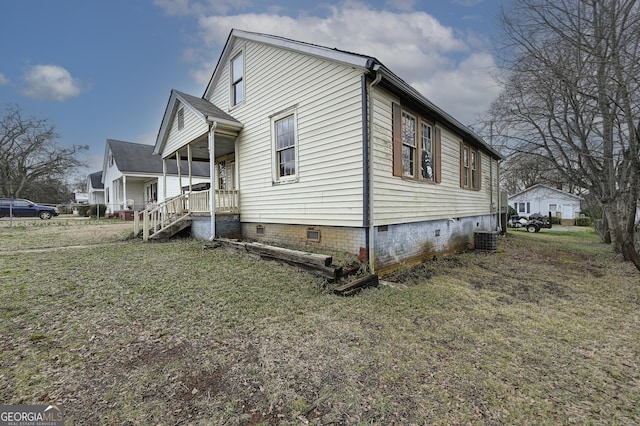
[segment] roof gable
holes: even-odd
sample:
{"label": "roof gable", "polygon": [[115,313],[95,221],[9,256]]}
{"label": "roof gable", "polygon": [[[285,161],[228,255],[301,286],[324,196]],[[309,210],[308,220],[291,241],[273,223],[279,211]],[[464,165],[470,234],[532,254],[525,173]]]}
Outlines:
{"label": "roof gable", "polygon": [[237,44],[244,40],[251,41],[297,52],[301,54],[310,55],[359,69],[372,79],[380,74],[381,78],[380,85],[402,99],[413,103],[430,112],[431,118],[457,133],[467,141],[483,149],[494,158],[503,159],[502,155],[472,130],[458,121],[433,103],[406,82],[392,72],[374,57],[299,41],[289,39],[282,37],[233,29],[230,33],[202,99],[209,99],[223,74],[225,65],[236,51]]}
{"label": "roof gable", "polygon": [[225,64],[229,59],[231,55],[235,51],[236,45],[240,40],[247,40],[265,44],[313,56],[340,63],[361,69],[365,71],[370,67],[372,63],[377,62],[375,58],[368,56],[313,44],[294,40],[278,36],[232,29],[214,70],[211,78],[203,96],[206,99],[210,98],[211,94],[219,79]]}
{"label": "roof gable", "polygon": [[560,196],[567,198],[571,198],[579,201],[583,200],[583,198],[574,194],[564,191],[542,184],[536,184],[526,189],[508,197],[510,199],[515,197],[519,197],[526,194],[531,193],[542,192],[554,194]]}
{"label": "roof gable", "polygon": [[168,139],[171,128],[171,124],[174,122],[173,118],[177,112],[181,104],[192,111],[191,112],[203,122],[213,121],[231,128],[238,130],[242,128],[242,124],[213,104],[205,99],[191,95],[172,89],[153,150],[153,154],[160,154]]}

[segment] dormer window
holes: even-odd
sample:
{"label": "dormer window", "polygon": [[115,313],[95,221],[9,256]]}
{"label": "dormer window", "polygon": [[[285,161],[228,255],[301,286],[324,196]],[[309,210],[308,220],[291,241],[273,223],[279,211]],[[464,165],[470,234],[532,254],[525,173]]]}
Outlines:
{"label": "dormer window", "polygon": [[180,108],[178,111],[177,116],[178,126],[178,130],[182,130],[184,127],[184,108]]}
{"label": "dormer window", "polygon": [[231,61],[230,71],[231,77],[231,100],[232,106],[238,105],[243,102],[244,98],[244,68],[243,53],[239,52]]}

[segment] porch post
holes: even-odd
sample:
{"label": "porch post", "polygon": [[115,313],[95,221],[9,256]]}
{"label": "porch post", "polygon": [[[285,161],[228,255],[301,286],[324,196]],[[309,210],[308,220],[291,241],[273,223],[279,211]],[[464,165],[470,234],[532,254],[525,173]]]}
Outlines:
{"label": "porch post", "polygon": [[215,239],[216,232],[215,221],[215,215],[216,211],[215,206],[215,168],[215,129],[217,126],[217,122],[213,121],[210,126],[208,137],[209,147],[210,171],[210,211],[211,235],[210,240]]}
{"label": "porch post", "polygon": [[180,150],[177,150],[176,153],[177,170],[179,183],[179,194],[177,195],[182,195],[182,184],[181,165],[180,154]]}
{"label": "porch post", "polygon": [[189,145],[187,145],[188,157],[188,161],[189,181],[189,193],[193,192],[192,191],[192,148],[190,143]]}
{"label": "porch post", "polygon": [[123,178],[123,210],[126,210],[127,208],[127,201],[126,182],[126,175],[123,175],[122,180]]}
{"label": "porch post", "polygon": [[240,187],[239,176],[240,176],[239,169],[240,166],[238,160],[238,138],[236,137],[234,141],[234,164],[235,164],[233,180],[234,186],[233,184],[234,198],[235,206],[238,212],[240,211],[240,200],[239,191]]}
{"label": "porch post", "polygon": [[167,196],[167,159],[163,157],[163,202],[166,202]]}

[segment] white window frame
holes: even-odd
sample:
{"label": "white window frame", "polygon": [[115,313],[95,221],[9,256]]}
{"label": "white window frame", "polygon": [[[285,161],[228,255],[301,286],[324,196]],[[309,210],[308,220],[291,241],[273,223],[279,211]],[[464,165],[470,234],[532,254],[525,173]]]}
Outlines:
{"label": "white window frame", "polygon": [[[292,108],[276,114],[270,117],[271,138],[272,152],[272,180],[274,184],[298,182],[300,165],[299,162],[299,148],[297,108]],[[294,155],[295,159],[295,173],[291,175],[280,176],[279,169],[280,167],[278,159],[277,138],[277,134],[276,123],[291,116],[293,117],[294,131],[294,147],[295,151]]]}
{"label": "white window frame", "polygon": [[184,107],[180,107],[177,112],[177,124],[178,130],[182,130],[184,127],[184,118],[185,120],[184,113]]}
{"label": "white window frame", "polygon": [[[244,49],[240,49],[233,54],[230,58],[229,63],[229,88],[230,104],[231,108],[233,108],[243,104],[246,99],[246,73],[245,60]],[[233,75],[233,63],[240,55],[242,63],[242,76],[238,79],[234,80]],[[242,85],[242,99],[236,103],[235,92],[236,84],[241,81]]]}
{"label": "white window frame", "polygon": [[480,171],[481,151],[463,142],[461,145],[462,152],[461,165],[461,169],[460,173],[462,174],[461,187],[465,189],[476,190],[481,190],[481,181],[482,177]]}
{"label": "white window frame", "polygon": [[[416,116],[402,109],[402,121],[403,157],[403,176],[413,178],[418,178],[418,173],[417,171],[419,162],[418,159],[418,130],[419,122]],[[405,137],[408,135],[408,130],[405,125],[405,117],[413,122],[413,129],[412,140],[413,144],[409,143]],[[409,165],[411,169],[407,172],[405,169],[405,161],[410,161]],[[405,158],[405,149],[408,151],[412,158]]]}
{"label": "white window frame", "polygon": [[[433,125],[423,120],[420,120],[420,148],[419,171],[419,178],[426,181],[435,182],[435,171],[434,129]],[[425,172],[424,170],[425,162],[424,157],[428,158],[431,169],[431,174],[428,178],[424,176]],[[425,150],[425,142],[428,142],[429,148]],[[425,135],[425,129],[428,129],[428,135]]]}

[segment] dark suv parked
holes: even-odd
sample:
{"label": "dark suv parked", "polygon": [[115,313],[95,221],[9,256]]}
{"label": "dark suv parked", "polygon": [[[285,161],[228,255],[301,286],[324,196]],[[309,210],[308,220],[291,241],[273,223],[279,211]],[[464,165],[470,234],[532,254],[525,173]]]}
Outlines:
{"label": "dark suv parked", "polygon": [[54,216],[58,216],[59,213],[57,208],[48,206],[39,205],[31,201],[24,199],[0,198],[0,217],[8,217],[12,214],[15,217],[39,217],[42,219],[49,219]]}

